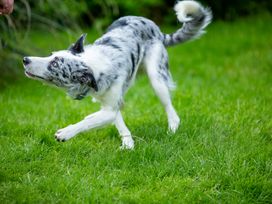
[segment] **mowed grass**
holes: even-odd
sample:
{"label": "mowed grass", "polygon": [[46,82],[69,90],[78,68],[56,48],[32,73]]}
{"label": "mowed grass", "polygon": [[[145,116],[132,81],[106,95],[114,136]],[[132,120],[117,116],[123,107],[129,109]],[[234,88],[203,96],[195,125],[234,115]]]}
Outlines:
{"label": "mowed grass", "polygon": [[[0,203],[88,203],[260,203],[272,203],[272,162],[272,38],[271,15],[244,19],[231,23],[215,22],[209,27],[207,35],[199,40],[169,49],[170,67],[174,78],[177,83],[177,90],[173,92],[173,103],[182,120],[181,126],[176,134],[168,135],[166,115],[161,105],[152,90],[146,76],[142,72],[125,98],[126,103],[122,111],[126,122],[134,136],[136,145],[133,151],[119,151],[120,139],[114,126],[109,126],[102,129],[86,132],[65,143],[57,143],[53,137],[56,130],[78,121],[90,113],[99,110],[99,104],[92,104],[90,97],[80,101],[73,101],[61,91],[24,77],[22,65],[17,65],[22,72],[20,80],[10,83],[0,90],[0,105]],[[59,34],[55,36],[33,32],[29,41],[43,48],[43,53],[50,53],[52,48],[58,49],[68,47],[68,40],[66,35]],[[98,36],[92,32],[87,38],[91,42]]]}

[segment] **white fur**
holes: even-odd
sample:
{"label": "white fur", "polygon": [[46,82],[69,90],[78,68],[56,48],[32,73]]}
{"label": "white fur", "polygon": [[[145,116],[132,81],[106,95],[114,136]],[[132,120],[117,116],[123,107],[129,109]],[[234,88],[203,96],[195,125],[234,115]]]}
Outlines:
{"label": "white fur", "polygon": [[194,18],[192,17],[188,17],[188,15],[196,15],[201,12],[200,11],[200,10],[202,7],[199,3],[194,1],[187,0],[185,1],[180,1],[175,5],[174,9],[176,12],[177,17],[180,22],[187,22],[192,20]]}
{"label": "white fur", "polygon": [[103,126],[114,122],[116,127],[117,128],[122,140],[122,144],[121,149],[133,149],[134,147],[134,142],[132,138],[131,134],[124,122],[120,111],[117,112],[109,109],[103,109],[99,111],[86,117],[81,121],[75,124],[70,125],[64,128],[57,131],[55,135],[56,139],[60,140],[61,141],[66,141],[77,135],[78,133],[86,131],[94,128],[98,128]]}
{"label": "white fur", "polygon": [[134,147],[134,142],[132,138],[131,134],[129,130],[125,124],[124,120],[123,119],[120,110],[117,114],[115,122],[115,125],[120,135],[122,140],[122,144],[121,149],[133,149]]}
{"label": "white fur", "polygon": [[153,45],[146,54],[145,61],[144,63],[146,67],[148,77],[149,77],[152,86],[156,94],[164,107],[167,114],[168,122],[168,126],[169,132],[174,133],[175,133],[179,126],[180,122],[180,120],[172,104],[171,100],[171,96],[169,92],[169,88],[167,86],[158,76],[158,72],[159,66],[158,62],[160,62],[159,57],[160,59],[161,53],[166,50],[165,49],[163,45],[159,40],[158,42]]}
{"label": "white fur", "polygon": [[111,61],[103,55],[102,51],[96,48],[97,49],[92,49],[92,48],[90,45],[89,47],[87,46],[84,53],[83,52],[81,58],[82,56],[83,61],[91,67],[92,67],[93,73],[94,71],[94,76],[97,77],[98,73],[101,72],[107,72],[107,68],[108,70],[111,66]]}
{"label": "white fur", "polygon": [[56,138],[61,141],[65,141],[70,139],[79,133],[82,132],[86,131],[90,129],[97,128],[104,126],[104,125],[112,123],[114,121],[117,114],[117,112],[112,110],[102,109],[101,110],[86,117],[81,121],[75,124],[70,125],[64,128],[57,131],[55,135]]}

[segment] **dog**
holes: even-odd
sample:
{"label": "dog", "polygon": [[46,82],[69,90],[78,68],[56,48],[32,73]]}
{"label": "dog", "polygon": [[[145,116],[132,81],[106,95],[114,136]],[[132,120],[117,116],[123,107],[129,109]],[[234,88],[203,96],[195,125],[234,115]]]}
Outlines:
{"label": "dog", "polygon": [[175,133],[179,126],[180,120],[171,102],[170,92],[175,86],[169,70],[168,61],[167,47],[182,43],[199,37],[205,32],[204,30],[212,19],[211,9],[203,7],[200,3],[191,0],[177,1],[174,8],[179,22],[183,24],[180,29],[171,34],[166,34],[162,33],[157,25],[152,21],[143,17],[130,16],[122,17],[112,23],[102,37],[96,40],[93,44],[84,46],[84,42],[86,34],[81,35],[79,39],[66,50],[54,52],[49,57],[23,57],[23,63],[26,76],[33,79],[40,80],[47,83],[52,84],[65,90],[74,99],[80,100],[89,95],[101,103],[101,110],[86,117],[81,121],[59,130],[54,134],[57,141],[67,141],[81,132],[113,123],[116,127],[122,139],[121,149],[134,149],[134,141],[131,133],[124,121],[120,109],[123,103],[123,98],[128,89],[134,82],[139,66],[144,67],[153,88],[165,109],[168,120],[168,129],[170,133]]}

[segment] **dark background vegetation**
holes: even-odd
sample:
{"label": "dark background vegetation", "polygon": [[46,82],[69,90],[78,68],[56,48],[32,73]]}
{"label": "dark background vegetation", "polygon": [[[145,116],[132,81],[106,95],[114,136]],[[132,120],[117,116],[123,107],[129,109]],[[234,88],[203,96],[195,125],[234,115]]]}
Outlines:
{"label": "dark background vegetation", "polygon": [[[82,28],[93,27],[100,33],[115,19],[124,15],[139,15],[147,17],[153,20],[160,25],[177,25],[177,21],[172,9],[176,0],[125,0],[81,0],[77,1],[67,0],[16,0],[14,7],[14,11],[10,16],[0,16],[0,61],[2,65],[0,69],[14,66],[13,62],[7,59],[21,57],[22,55],[34,53],[38,54],[41,52],[33,45],[24,46],[23,42],[28,36],[28,32],[32,29],[36,29],[48,32],[60,31],[64,30],[70,34],[79,33]],[[240,17],[259,13],[272,11],[272,1],[264,0],[201,0],[202,3],[211,7],[216,20],[232,21]]]}
{"label": "dark background vegetation", "polygon": [[[42,50],[33,44],[26,44],[26,40],[29,39],[29,32],[32,30],[40,30],[43,36],[49,32],[53,34],[56,32],[66,32],[70,38],[68,37],[70,44],[85,28],[94,28],[101,35],[105,29],[113,20],[125,15],[139,15],[147,17],[153,20],[160,25],[165,25],[169,26],[173,25],[177,26],[177,21],[173,11],[173,6],[176,0],[125,0],[80,0],[76,1],[70,0],[15,0],[14,11],[11,15],[0,16],[0,59],[1,67],[0,86],[4,86],[3,82],[10,79],[14,79],[18,70],[13,68],[18,66],[22,56],[34,54],[47,54]],[[260,13],[272,11],[272,1],[264,0],[201,0],[202,3],[211,7],[215,20],[232,21],[244,16],[253,15]],[[54,44],[54,42],[47,42],[50,43]],[[52,48],[56,49],[53,45]]]}
{"label": "dark background vegetation", "polygon": [[[19,29],[29,29],[29,27],[52,29],[60,29],[64,26],[72,29],[89,26],[94,26],[98,29],[102,29],[112,21],[120,16],[127,15],[139,15],[148,17],[160,24],[167,23],[176,23],[176,19],[173,13],[172,8],[175,3],[175,0],[140,0],[136,1],[132,0],[81,0],[77,1],[67,0],[17,0],[15,2],[13,15],[7,16],[1,16],[0,20],[1,30],[1,43],[3,48],[8,41],[7,36],[12,37],[12,31]],[[201,0],[202,3],[211,7],[214,14],[215,19],[229,20],[233,20],[241,16],[259,13],[265,11],[272,11],[272,1],[264,0]]]}

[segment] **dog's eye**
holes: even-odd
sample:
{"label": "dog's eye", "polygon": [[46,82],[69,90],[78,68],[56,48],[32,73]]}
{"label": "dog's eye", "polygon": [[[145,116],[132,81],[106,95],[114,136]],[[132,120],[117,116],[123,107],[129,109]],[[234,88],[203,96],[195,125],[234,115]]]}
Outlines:
{"label": "dog's eye", "polygon": [[53,61],[52,64],[53,67],[57,67],[58,66],[57,62]]}

